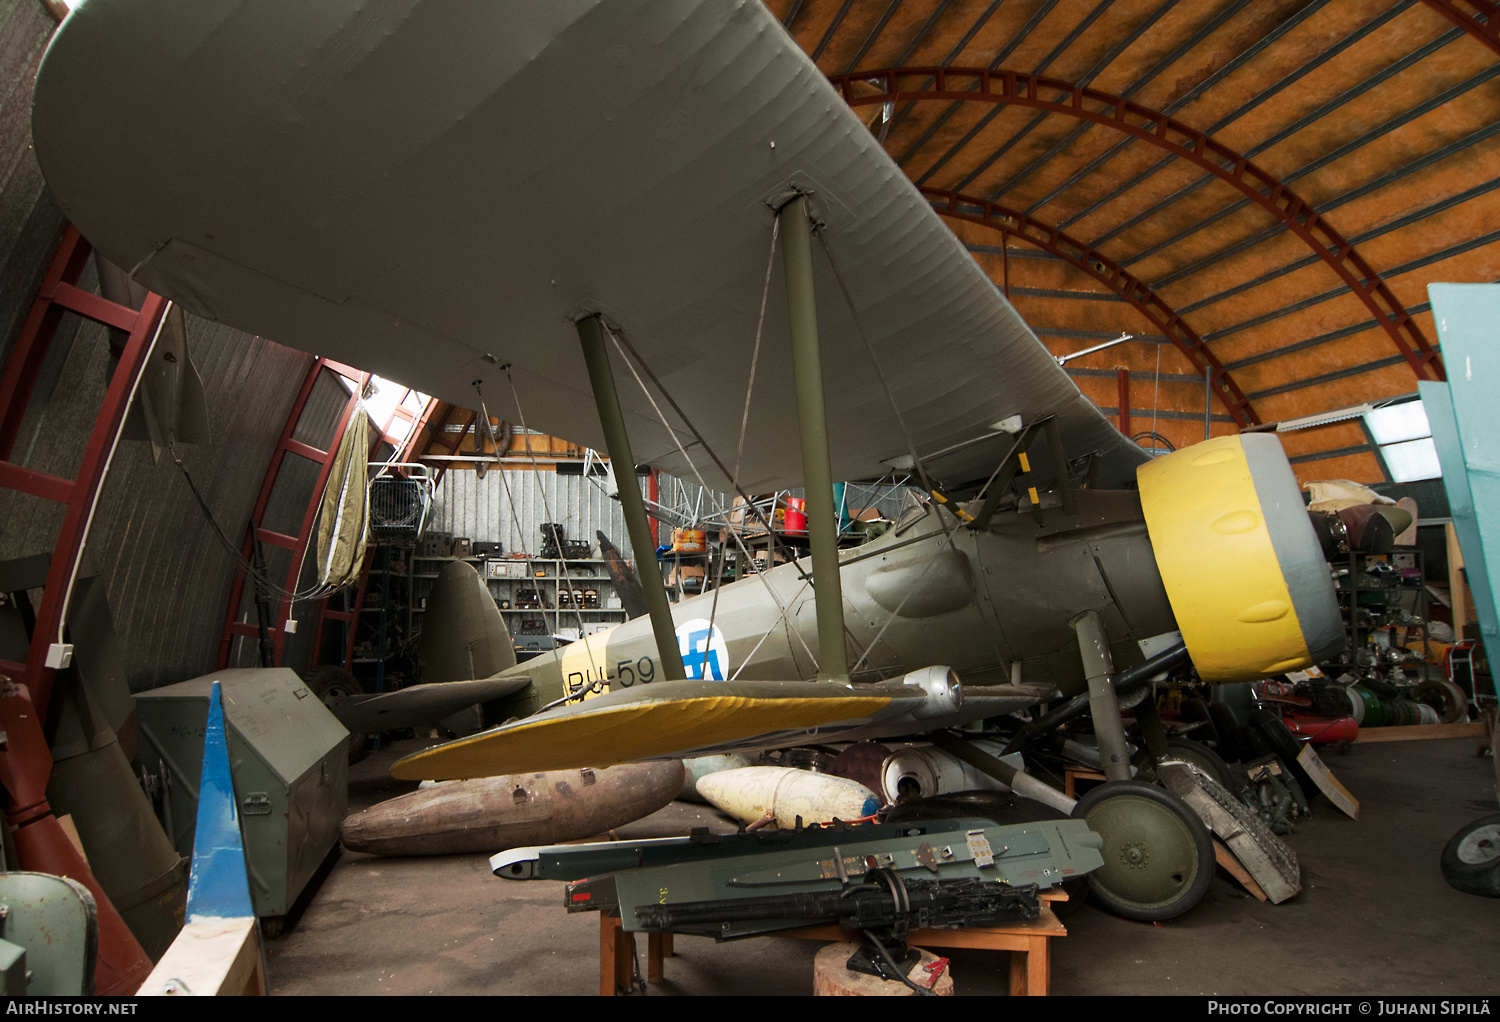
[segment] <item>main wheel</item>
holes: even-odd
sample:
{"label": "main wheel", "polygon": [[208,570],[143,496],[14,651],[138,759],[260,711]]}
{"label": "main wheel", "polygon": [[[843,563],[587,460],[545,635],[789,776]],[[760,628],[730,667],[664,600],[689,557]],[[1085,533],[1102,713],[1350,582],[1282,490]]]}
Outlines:
{"label": "main wheel", "polygon": [[1479,818],[1463,828],[1446,844],[1441,857],[1442,874],[1449,885],[1462,892],[1487,897],[1500,897],[1500,813]]}
{"label": "main wheel", "polygon": [[1088,885],[1097,900],[1109,910],[1127,918],[1150,921],[1173,918],[1189,910],[1202,898],[1212,877],[1215,859],[1211,837],[1203,824],[1185,804],[1161,788],[1138,781],[1120,781],[1101,784],[1087,793],[1076,805],[1072,817],[1085,820],[1103,839],[1104,866],[1088,874]]}
{"label": "main wheel", "polygon": [[[308,687],[331,711],[352,695],[363,694],[364,690],[360,682],[348,671],[337,665],[327,664],[316,668],[307,681]],[[369,753],[369,735],[351,733],[347,761],[352,764],[361,760]]]}

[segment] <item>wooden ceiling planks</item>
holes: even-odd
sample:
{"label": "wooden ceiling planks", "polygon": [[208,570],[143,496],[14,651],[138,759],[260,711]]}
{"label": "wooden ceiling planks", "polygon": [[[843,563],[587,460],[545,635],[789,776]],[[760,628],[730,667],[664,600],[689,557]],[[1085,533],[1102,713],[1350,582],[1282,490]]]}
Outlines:
{"label": "wooden ceiling planks", "polygon": [[[994,67],[1099,88],[1164,113],[1245,155],[1307,202],[1362,256],[1427,341],[1435,344],[1425,287],[1431,281],[1500,280],[1500,59],[1483,38],[1485,28],[1448,19],[1439,0],[1310,0],[1179,2],[1167,0],[766,0],[827,75],[900,66]],[[884,143],[914,182],[995,200],[1067,231],[1154,288],[1206,341],[1264,418],[1287,418],[1414,392],[1417,375],[1351,285],[1275,215],[1201,168],[1103,125],[1015,105],[927,100],[898,104]],[[1145,317],[1085,273],[999,233],[949,220],[994,281],[1009,284],[1013,302],[1056,355],[1080,349],[1115,331],[1161,336]],[[1203,438],[1204,387],[1183,354],[1158,340],[1125,345],[1078,362],[1073,379],[1103,409],[1119,404],[1115,368],[1130,370],[1133,428],[1158,411],[1157,430],[1180,444]],[[1365,442],[1343,426],[1287,435],[1300,476],[1317,477],[1332,469],[1381,478],[1374,455],[1342,453]],[[1214,432],[1233,429],[1226,416]]]}

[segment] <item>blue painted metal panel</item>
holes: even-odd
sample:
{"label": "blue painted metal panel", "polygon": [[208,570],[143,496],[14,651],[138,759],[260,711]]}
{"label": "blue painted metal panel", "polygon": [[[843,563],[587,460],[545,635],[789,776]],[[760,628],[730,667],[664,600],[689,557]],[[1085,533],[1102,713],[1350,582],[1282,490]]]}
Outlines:
{"label": "blue painted metal panel", "polygon": [[240,918],[253,916],[246,861],[230,767],[222,704],[221,687],[216,680],[212,686],[207,722],[187,909],[189,922],[212,918]]}
{"label": "blue painted metal panel", "polygon": [[1419,389],[1428,417],[1443,473],[1443,480],[1450,506],[1450,512],[1466,566],[1469,583],[1479,620],[1480,631],[1487,643],[1497,632],[1492,588],[1488,573],[1476,567],[1489,564],[1483,553],[1484,546],[1476,516],[1457,426],[1447,385],[1440,382],[1420,382]]}
{"label": "blue painted metal panel", "polygon": [[1485,557],[1485,551],[1500,551],[1500,428],[1500,320],[1500,284],[1432,284],[1428,288],[1449,382],[1418,385],[1433,431],[1450,506],[1486,648],[1492,657],[1500,654],[1500,636],[1494,600],[1500,560]]}

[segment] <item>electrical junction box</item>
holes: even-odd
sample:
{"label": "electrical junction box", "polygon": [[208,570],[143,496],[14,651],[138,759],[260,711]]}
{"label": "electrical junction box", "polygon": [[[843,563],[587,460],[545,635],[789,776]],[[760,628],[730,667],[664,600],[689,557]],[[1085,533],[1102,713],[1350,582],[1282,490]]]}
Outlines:
{"label": "electrical junction box", "polygon": [[284,916],[339,839],[339,828],[347,812],[349,733],[293,670],[282,668],[227,670],[135,695],[138,724],[138,762],[156,796],[154,800],[169,839],[180,855],[191,856],[211,681],[221,682],[229,755],[255,910],[258,916]]}

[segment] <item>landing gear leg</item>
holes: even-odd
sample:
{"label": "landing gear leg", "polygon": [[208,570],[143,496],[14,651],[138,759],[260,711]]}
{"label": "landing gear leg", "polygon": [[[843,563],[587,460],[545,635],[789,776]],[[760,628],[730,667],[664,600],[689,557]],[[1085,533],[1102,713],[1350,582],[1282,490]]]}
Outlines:
{"label": "landing gear leg", "polygon": [[1088,683],[1090,708],[1099,749],[1102,770],[1109,781],[1125,781],[1132,777],[1123,723],[1113,681],[1113,666],[1102,624],[1096,611],[1087,611],[1070,621],[1078,636],[1080,651]]}
{"label": "landing gear leg", "polygon": [[1164,789],[1130,779],[1130,767],[1124,730],[1113,682],[1113,668],[1103,627],[1096,612],[1089,611],[1070,622],[1077,633],[1089,689],[1089,702],[1106,782],[1088,793],[1072,812],[1103,837],[1104,866],[1088,875],[1088,884],[1096,900],[1115,913],[1132,919],[1159,920],[1178,916],[1199,902],[1212,877],[1214,856],[1211,836],[1193,811]]}

